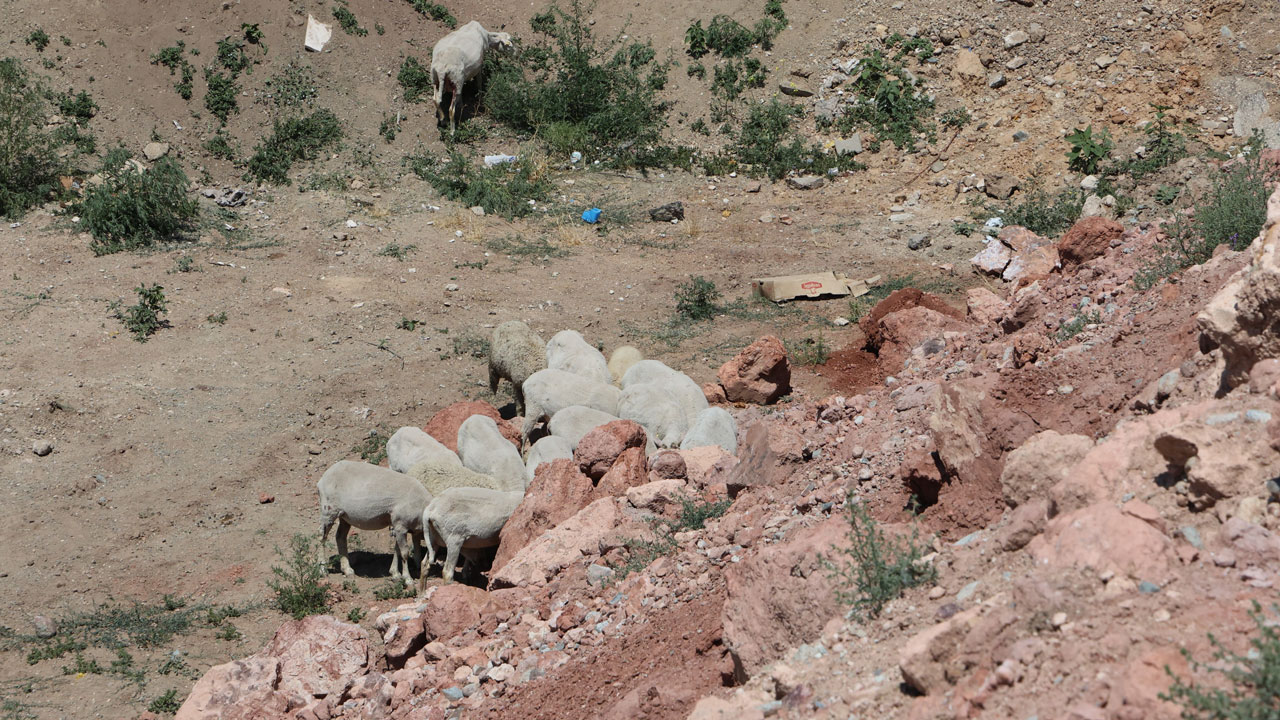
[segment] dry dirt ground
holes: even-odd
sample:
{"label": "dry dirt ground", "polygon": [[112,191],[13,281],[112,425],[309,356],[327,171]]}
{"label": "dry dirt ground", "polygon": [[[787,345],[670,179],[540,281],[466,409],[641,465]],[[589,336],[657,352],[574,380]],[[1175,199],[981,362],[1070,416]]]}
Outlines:
{"label": "dry dirt ground", "polygon": [[[200,185],[237,185],[240,170],[200,149],[214,126],[197,101],[184,103],[172,90],[173,78],[147,58],[179,39],[211,56],[216,40],[259,22],[269,50],[247,84],[227,131],[244,152],[268,131],[271,116],[260,83],[291,58],[314,67],[321,87],[317,105],[335,109],[348,138],[333,156],[294,171],[295,185],[254,189],[248,206],[208,219],[195,242],[162,251],[94,257],[72,219],[43,208],[0,230],[0,483],[8,499],[0,539],[0,625],[29,634],[33,616],[63,617],[111,604],[157,604],[168,594],[195,604],[241,605],[240,640],[220,640],[209,627],[135,654],[145,680],[62,671],[71,656],[28,665],[24,647],[0,654],[0,695],[17,711],[44,717],[129,717],[170,687],[181,697],[204,668],[256,650],[281,621],[266,584],[279,544],[317,530],[314,482],[373,430],[424,424],[434,411],[461,398],[487,398],[484,361],[469,353],[470,341],[504,320],[523,319],[545,336],[572,327],[608,349],[628,342],[705,382],[724,359],[766,331],[794,341],[821,336],[833,349],[861,346],[859,330],[830,323],[849,309],[842,299],[773,309],[761,304],[663,340],[677,285],[696,273],[713,280],[729,300],[746,299],[753,276],[828,269],[939,282],[954,292],[979,282],[966,261],[982,244],[951,232],[951,218],[968,218],[973,207],[955,191],[966,174],[1027,176],[1035,170],[1051,185],[1064,177],[1062,132],[1078,124],[1105,123],[1131,148],[1153,101],[1172,106],[1179,118],[1219,121],[1231,105],[1213,90],[1218,79],[1249,75],[1267,83],[1277,39],[1259,3],[1157,2],[1151,13],[1125,2],[1086,3],[1085,8],[991,4],[786,2],[791,24],[769,56],[768,96],[792,68],[810,70],[815,85],[830,66],[876,36],[878,23],[893,31],[964,30],[972,45],[1004,65],[1000,35],[1039,21],[1049,37],[1025,48],[1030,63],[999,90],[961,86],[950,74],[951,50],[924,73],[943,107],[968,106],[976,120],[942,156],[949,185],[935,184],[936,172],[907,184],[939,157],[884,152],[867,160],[870,169],[805,192],[766,182],[759,193],[747,193],[750,178],[580,170],[559,172],[561,216],[511,223],[450,204],[400,166],[400,157],[416,149],[442,151],[428,105],[404,104],[394,74],[405,54],[425,59],[443,27],[416,14],[408,2],[350,2],[368,37],[336,34],[323,55],[300,52],[305,14],[331,19],[329,2],[49,3],[15,0],[1,8],[8,54],[22,58],[57,89],[87,89],[102,108],[90,126],[104,147],[118,140],[136,152],[156,133]],[[623,30],[679,57],[687,23],[722,12],[748,21],[760,15],[756,2],[717,0],[695,6],[599,2],[592,13],[601,36]],[[106,309],[142,283],[161,283],[170,302],[168,325],[144,345],[133,341]],[[336,612],[389,606],[371,599],[388,557],[384,532],[365,535],[355,592],[345,591]],[[707,142],[685,128],[708,107],[707,88],[675,70],[670,92],[675,140]],[[452,14],[521,33],[535,8],[457,1]],[[817,370],[798,373],[799,398],[880,380]],[[643,210],[674,199],[684,200],[689,217],[680,225],[650,225]],[[349,190],[300,190],[302,178],[337,172]],[[389,145],[376,134],[381,120],[400,112],[402,133]],[[501,134],[474,147],[476,154],[514,150],[515,140]],[[587,227],[573,217],[591,204],[606,209],[602,227]],[[563,256],[512,253],[534,239],[551,243]],[[910,201],[917,217],[905,225],[888,221],[892,205]],[[1133,57],[1104,74],[1092,58],[1124,51]],[[54,39],[42,54],[22,42],[38,26]],[[185,657],[186,674],[157,671],[172,650]],[[922,231],[934,239],[928,251],[908,251],[905,238]],[[1061,69],[1067,57],[1080,81],[1041,82]],[[379,253],[390,243],[414,247],[402,261]],[[193,256],[195,272],[175,272],[178,257]],[[1229,24],[1248,51],[1218,35]],[[31,453],[37,440],[54,444],[46,458]],[[419,322],[411,332],[396,328],[402,317]]]}

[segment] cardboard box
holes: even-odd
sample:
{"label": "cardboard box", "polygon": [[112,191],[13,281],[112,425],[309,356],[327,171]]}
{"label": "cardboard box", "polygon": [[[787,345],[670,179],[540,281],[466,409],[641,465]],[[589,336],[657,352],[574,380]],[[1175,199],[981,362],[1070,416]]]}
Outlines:
{"label": "cardboard box", "polygon": [[752,280],[752,287],[757,293],[774,302],[781,302],[798,298],[814,299],[824,297],[860,296],[869,292],[868,282],[860,280],[853,280],[841,273],[829,272],[762,278]]}

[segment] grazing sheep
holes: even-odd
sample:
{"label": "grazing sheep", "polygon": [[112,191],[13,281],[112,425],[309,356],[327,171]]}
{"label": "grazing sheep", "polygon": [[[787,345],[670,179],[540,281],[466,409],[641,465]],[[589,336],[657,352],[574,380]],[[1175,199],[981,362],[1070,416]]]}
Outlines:
{"label": "grazing sheep", "polygon": [[689,427],[685,409],[679,399],[659,382],[632,384],[623,390],[619,402],[619,416],[624,419],[632,420],[642,425],[658,447],[667,448],[678,447]]}
{"label": "grazing sheep", "polygon": [[732,455],[737,453],[737,431],[736,422],[732,415],[722,408],[710,407],[698,414],[680,444],[680,449],[690,449],[698,447],[719,446]]}
{"label": "grazing sheep", "polygon": [[709,406],[702,388],[684,373],[673,369],[657,360],[641,360],[631,367],[622,378],[621,386],[624,390],[630,386],[646,383],[656,383],[668,390],[682,406],[688,424],[692,425],[697,415]]}
{"label": "grazing sheep", "polygon": [[445,490],[455,487],[476,487],[495,490],[511,490],[510,484],[499,480],[491,476],[460,465],[456,466],[436,461],[429,460],[413,466],[407,475],[417,481],[432,497],[436,497]]}
{"label": "grazing sheep", "polygon": [[583,406],[570,406],[559,411],[552,416],[548,424],[551,434],[567,441],[571,450],[575,450],[582,438],[593,429],[607,423],[620,419],[614,415]]}
{"label": "grazing sheep", "polygon": [[547,367],[572,373],[600,383],[608,385],[613,383],[608,364],[601,352],[588,344],[579,332],[571,330],[565,330],[556,334],[546,345]]}
{"label": "grazing sheep", "polygon": [[327,469],[317,484],[320,502],[322,527],[320,550],[323,554],[330,530],[337,521],[336,541],[341,571],[346,575],[354,575],[348,559],[347,536],[351,526],[364,530],[375,530],[390,527],[394,543],[391,575],[403,579],[407,586],[412,584],[409,568],[409,556],[417,554],[416,538],[423,535],[422,512],[434,498],[422,485],[409,476],[364,462],[341,461]]}
{"label": "grazing sheep", "polygon": [[503,486],[498,489],[512,491],[524,489],[524,463],[517,448],[502,435],[493,419],[483,415],[472,415],[460,425],[458,433],[458,455],[464,466],[476,472],[491,476]]}
{"label": "grazing sheep", "polygon": [[615,349],[608,359],[608,367],[614,385],[620,385],[623,377],[632,366],[644,359],[641,351],[631,346],[622,346]]}
{"label": "grazing sheep", "polygon": [[481,72],[485,52],[495,47],[508,48],[512,46],[510,35],[504,32],[490,32],[484,29],[478,21],[472,21],[440,39],[433,48],[430,70],[434,93],[433,98],[436,109],[437,125],[442,121],[442,102],[445,91],[451,93],[451,101],[448,113],[451,136],[456,130],[456,112],[464,85]]}
{"label": "grazing sheep", "polygon": [[522,385],[533,373],[546,367],[545,343],[522,321],[509,321],[500,324],[493,330],[489,355],[489,386],[491,392],[496,392],[501,379],[506,379],[512,383],[517,415],[524,415],[525,405]]}
{"label": "grazing sheep", "polygon": [[[535,442],[529,452],[525,467],[525,485],[526,489],[536,476],[536,472],[539,465],[558,459],[572,459],[574,448],[565,438],[553,434],[544,437]],[[555,418],[564,413],[564,410],[551,419],[554,427]]]}
{"label": "grazing sheep", "polygon": [[535,373],[524,383],[524,393],[526,401],[526,412],[521,433],[522,443],[526,443],[530,433],[538,422],[555,414],[566,407],[581,405],[613,415],[617,415],[618,403],[621,391],[611,384],[593,382],[575,374],[561,370],[549,368]]}
{"label": "grazing sheep", "polygon": [[[503,492],[485,489],[456,487],[445,491],[424,508],[420,521],[433,540],[427,544],[427,567],[434,564],[437,541],[447,547],[442,576],[446,583],[451,582],[460,552],[492,547],[498,544],[501,529],[523,500],[523,492]],[[420,576],[420,590],[426,587],[426,572]]]}
{"label": "grazing sheep", "polygon": [[412,466],[424,461],[438,459],[445,463],[461,466],[462,462],[455,453],[418,427],[406,426],[397,430],[387,442],[386,451],[390,469],[397,472],[407,473]]}

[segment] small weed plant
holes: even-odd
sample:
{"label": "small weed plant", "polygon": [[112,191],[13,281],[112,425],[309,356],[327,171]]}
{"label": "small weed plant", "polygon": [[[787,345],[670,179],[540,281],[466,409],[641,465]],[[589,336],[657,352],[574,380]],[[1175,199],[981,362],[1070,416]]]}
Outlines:
{"label": "small weed plant", "polygon": [[877,618],[886,604],[900,596],[905,589],[936,580],[936,570],[931,564],[920,562],[926,551],[914,527],[909,537],[895,539],[886,535],[872,516],[864,503],[850,494],[847,503],[850,528],[848,535],[849,545],[838,549],[835,558],[822,557],[822,561],[837,586],[837,600],[849,606],[856,615],[866,618]]}
{"label": "small weed plant", "polygon": [[248,162],[246,178],[260,180],[275,184],[290,184],[288,173],[294,162],[313,159],[319,151],[337,142],[343,134],[337,117],[328,109],[322,109],[304,117],[292,118],[274,122],[272,134],[255,146],[253,155]]}
{"label": "small weed plant", "polygon": [[1073,338],[1085,329],[1090,324],[1099,324],[1103,321],[1101,314],[1098,310],[1082,310],[1075,315],[1072,319],[1060,325],[1055,335],[1059,341],[1065,341]]}
{"label": "small weed plant", "polygon": [[50,36],[41,28],[37,27],[26,36],[25,40],[25,44],[34,46],[37,52],[43,52],[50,42]]}
{"label": "small weed plant", "polygon": [[690,276],[689,282],[680,284],[677,288],[675,296],[676,303],[675,312],[678,317],[688,320],[699,321],[712,318],[721,310],[718,302],[721,296],[714,283],[701,276]]}
{"label": "small weed plant", "polygon": [[431,100],[434,93],[429,67],[421,63],[416,57],[408,56],[403,60],[397,76],[397,80],[404,92],[404,98],[406,102],[425,102]]}
{"label": "small weed plant", "polygon": [[1112,177],[1122,174],[1128,174],[1135,180],[1139,180],[1168,166],[1189,155],[1188,142],[1190,138],[1188,132],[1180,130],[1177,122],[1166,114],[1170,107],[1155,105],[1156,118],[1144,128],[1145,141],[1143,145],[1144,151],[1142,157],[1124,161],[1104,169],[1105,174]]}
{"label": "small weed plant", "polygon": [[543,237],[518,235],[508,235],[485,240],[485,247],[490,250],[504,255],[514,260],[521,259],[531,262],[544,261],[570,255],[570,250],[552,243]]}
{"label": "small weed plant", "polygon": [[457,20],[448,9],[443,4],[428,2],[425,0],[410,0],[411,4],[417,12],[436,21],[440,22],[451,29],[457,27]]}
{"label": "small weed plant", "polygon": [[[1255,601],[1249,614],[1258,632],[1249,639],[1249,650],[1242,654],[1228,649],[1210,633],[1209,639],[1213,649],[1213,663],[1197,662],[1184,648],[1183,653],[1194,670],[1222,678],[1217,687],[1188,683],[1176,675],[1167,693],[1160,694],[1160,699],[1181,705],[1184,720],[1270,720],[1280,716],[1280,631],[1273,620],[1266,617],[1261,606]],[[1273,605],[1272,613],[1280,613],[1280,607]]]}
{"label": "small weed plant", "polygon": [[184,41],[178,41],[176,45],[164,48],[151,56],[151,63],[168,67],[171,76],[180,72],[179,78],[175,85],[176,92],[185,100],[190,100],[193,94],[194,68],[185,57],[185,45]]}
{"label": "small weed plant", "polygon": [[332,591],[324,581],[325,568],[316,561],[316,549],[314,541],[307,536],[299,534],[292,537],[288,554],[276,547],[276,551],[285,564],[272,566],[273,578],[266,582],[275,595],[275,604],[280,611],[297,619],[328,612],[332,603]]}
{"label": "small weed plant", "polygon": [[238,112],[237,96],[239,92],[239,87],[236,83],[234,74],[223,74],[221,70],[206,67],[204,71],[204,75],[207,87],[204,102],[207,111],[225,125],[231,113]]}
{"label": "small weed plant", "polygon": [[469,330],[452,337],[453,356],[469,356],[477,358],[487,358],[491,349],[489,340]]}
{"label": "small weed plant", "polygon": [[353,446],[351,452],[359,455],[362,459],[371,464],[378,465],[387,458],[386,449],[386,444],[390,436],[380,428],[369,431],[363,440]]}
{"label": "small weed plant", "polygon": [[535,210],[528,201],[546,202],[555,188],[543,164],[527,158],[517,162],[482,168],[477,167],[456,151],[451,153],[448,160],[441,165],[428,156],[409,156],[406,161],[417,176],[430,184],[444,197],[467,206],[481,206],[488,212],[511,219],[528,215]]}
{"label": "small weed plant", "polygon": [[[754,106],[736,134],[732,143],[719,154],[703,159],[704,169],[708,174],[719,175],[735,170],[740,170],[755,176],[766,176],[777,181],[792,171],[821,174],[839,165],[836,157],[822,152],[821,148],[807,143],[793,132],[793,122],[804,113],[800,108],[771,99],[768,103]],[[849,169],[862,167],[851,162]]]}
{"label": "small weed plant", "polygon": [[414,597],[415,591],[413,587],[406,586],[404,582],[398,578],[388,578],[388,580],[374,590],[374,598],[380,601],[400,599]]}
{"label": "small weed plant", "polygon": [[48,114],[44,91],[28,75],[18,60],[8,57],[0,61],[0,216],[16,218],[60,188],[58,180],[65,164],[58,158],[58,144],[53,135],[45,131]]}
{"label": "small weed plant", "polygon": [[220,326],[225,325],[228,319],[227,312],[224,310],[216,313],[208,315],[206,319],[209,323]]}
{"label": "small weed plant", "polygon": [[402,262],[406,259],[411,252],[415,250],[417,246],[413,244],[401,245],[395,242],[391,242],[378,251],[377,256],[390,257]]}
{"label": "small weed plant", "polygon": [[161,317],[167,312],[167,301],[163,293],[163,287],[155,283],[149,286],[141,285],[135,289],[139,302],[123,308],[120,301],[113,302],[110,307],[115,315],[133,335],[138,342],[144,343],[156,332],[168,323]]}
{"label": "small weed plant", "polygon": [[168,157],[161,158],[147,171],[138,171],[135,166],[120,160],[121,153],[109,153],[102,170],[104,181],[87,189],[82,200],[74,208],[81,218],[81,224],[93,237],[89,248],[97,255],[147,248],[161,242],[180,240],[193,227],[200,210],[196,200],[187,196],[188,178],[176,161]]}
{"label": "small weed plant", "polygon": [[786,343],[787,352],[792,361],[804,366],[815,366],[825,364],[830,356],[830,350],[825,342],[825,338],[820,334],[816,337],[806,337],[800,340]]}
{"label": "small weed plant", "polygon": [[298,111],[312,106],[318,93],[318,87],[310,66],[302,64],[295,60],[291,60],[275,75],[265,81],[265,98],[277,112],[285,112]]}
{"label": "small weed plant", "polygon": [[345,33],[356,36],[362,37],[367,36],[368,31],[365,27],[360,26],[356,17],[345,5],[338,5],[333,8],[332,13],[334,18]]}
{"label": "small weed plant", "polygon": [[854,98],[841,120],[850,126],[859,126],[875,132],[875,139],[869,146],[873,152],[878,150],[881,140],[889,140],[899,149],[914,151],[922,137],[930,142],[934,141],[936,132],[931,120],[934,110],[934,100],[923,88],[923,80],[910,74],[902,62],[908,53],[919,52],[919,48],[911,50],[899,44],[896,56],[888,57],[879,49],[867,48],[846,88]]}
{"label": "small weed plant", "polygon": [[176,689],[170,689],[165,692],[151,701],[148,706],[148,711],[160,715],[173,715],[177,713],[181,706],[181,702],[178,697]]}
{"label": "small weed plant", "polygon": [[1067,154],[1068,168],[1074,172],[1090,175],[1098,173],[1101,162],[1108,157],[1114,145],[1108,133],[1104,130],[1095,135],[1092,125],[1082,129],[1076,128],[1064,138],[1070,145],[1070,149]]}
{"label": "small weed plant", "polygon": [[349,610],[347,614],[347,619],[349,623],[357,624],[363,620],[367,615],[367,610],[359,607],[354,607]]}
{"label": "small weed plant", "polygon": [[1043,236],[1056,236],[1070,227],[1080,216],[1084,201],[1084,192],[1078,189],[1065,188],[1053,195],[1039,187],[1033,187],[1016,202],[1003,207],[990,205],[980,215],[1001,217],[1005,226],[1019,225]]}
{"label": "small weed plant", "polygon": [[220,129],[203,144],[204,149],[214,157],[229,161],[235,161],[238,154],[231,144],[229,136]]}
{"label": "small weed plant", "polygon": [[421,322],[417,320],[402,316],[400,320],[396,325],[396,329],[412,332],[416,330],[416,328]]}
{"label": "small weed plant", "polygon": [[252,71],[252,66],[255,62],[245,50],[245,42],[238,38],[228,37],[217,42],[216,62],[229,71],[233,77],[241,72]]}
{"label": "small weed plant", "polygon": [[176,258],[174,268],[168,272],[169,274],[180,273],[200,272],[202,269],[195,265],[195,259],[187,254]]}
{"label": "small weed plant", "polygon": [[61,114],[80,123],[85,123],[95,116],[99,108],[88,93],[82,90],[77,93],[61,93],[58,97],[58,107]]}
{"label": "small weed plant", "polygon": [[679,498],[681,506],[680,513],[672,527],[673,532],[703,529],[707,521],[724,515],[733,502],[728,498],[718,501],[703,501],[685,497]]}

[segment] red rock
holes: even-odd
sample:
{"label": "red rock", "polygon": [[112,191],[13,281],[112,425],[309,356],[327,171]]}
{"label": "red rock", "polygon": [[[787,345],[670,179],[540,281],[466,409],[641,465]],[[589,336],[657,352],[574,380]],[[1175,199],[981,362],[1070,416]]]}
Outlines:
{"label": "red rock", "polygon": [[[711,446],[677,451],[686,464],[686,477],[691,487],[701,489],[718,481],[723,481],[738,462],[737,458],[718,446]],[[743,452],[743,448],[740,444],[739,452]]]}
{"label": "red rock", "polygon": [[996,541],[1001,548],[1007,551],[1015,551],[1024,547],[1037,535],[1042,531],[1048,520],[1049,500],[1042,498],[1037,498],[1021,504],[1010,513],[1008,523],[997,532]]}
{"label": "red rock", "polygon": [[655,454],[649,461],[650,472],[654,479],[685,479],[688,475],[688,469],[686,461],[679,451],[667,450]]}
{"label": "red rock", "polygon": [[717,383],[705,383],[702,388],[705,398],[710,405],[723,404],[728,403],[724,387]]}
{"label": "red rock", "polygon": [[720,368],[717,375],[728,401],[768,404],[791,392],[790,380],[791,376],[789,360],[781,340],[774,336],[766,336],[757,340]]}
{"label": "red rock", "polygon": [[427,641],[423,631],[423,619],[421,615],[416,613],[406,613],[410,616],[404,620],[390,623],[383,635],[384,645],[384,652],[388,665],[393,668],[401,668],[408,658],[416,653],[426,645]]}
{"label": "red rock", "polygon": [[1081,435],[1062,435],[1052,430],[1046,430],[1031,437],[1006,457],[1000,480],[1005,501],[1013,508],[1034,498],[1047,498],[1050,488],[1065,477],[1088,453],[1093,447],[1093,440]]}
{"label": "red rock", "polygon": [[769,440],[770,430],[765,422],[758,421],[748,429],[743,443],[739,448],[739,461],[733,468],[726,480],[726,484],[731,497],[735,496],[745,488],[763,485],[771,485],[785,477],[786,473],[779,470],[779,462],[771,447]]}
{"label": "red rock", "polygon": [[605,497],[625,494],[628,489],[648,482],[648,466],[643,445],[639,447],[631,447],[624,450],[600,480],[596,490],[596,497]]}
{"label": "red rock", "polygon": [[725,575],[727,593],[723,613],[724,640],[734,660],[735,674],[743,682],[792,647],[816,640],[827,622],[844,610],[835,599],[833,582],[819,561],[819,555],[831,556],[836,548],[845,544],[849,525],[843,518],[832,518],[816,526],[800,531],[792,539],[780,544],[762,547],[758,553],[726,568]]}
{"label": "red rock", "polygon": [[1180,706],[1160,699],[1160,695],[1168,692],[1173,680],[1169,672],[1186,681],[1190,675],[1187,661],[1177,647],[1164,647],[1131,654],[1132,659],[1126,664],[1117,683],[1112,685],[1111,696],[1107,704],[1108,710],[1115,709],[1111,717],[1130,717],[1157,720],[1176,720],[1182,716]]}
{"label": "red rock", "polygon": [[614,498],[609,497],[596,500],[550,531],[543,534],[522,549],[499,569],[490,574],[490,585],[495,588],[538,586],[543,585],[562,570],[571,565],[582,563],[598,554],[601,540],[624,520]]}
{"label": "red rock", "polygon": [[331,692],[346,678],[358,676],[368,672],[373,660],[367,633],[361,626],[339,621],[329,616],[312,616],[299,620],[287,622],[279,628],[262,653],[280,660],[280,690],[291,695],[324,696]]}
{"label": "red rock", "polygon": [[1058,251],[1052,244],[1040,247],[1035,247],[1014,255],[1002,274],[1002,278],[1008,282],[1028,281],[1047,276],[1061,265]]}
{"label": "red rock", "polygon": [[1091,505],[1057,517],[1050,521],[1044,534],[1033,539],[1026,548],[1038,562],[1063,567],[1089,568],[1100,573],[1108,570],[1127,575],[1136,580],[1162,583],[1168,575],[1172,544],[1168,538],[1145,522],[1122,512],[1111,504]]}
{"label": "red rock", "polygon": [[985,248],[971,258],[970,262],[977,271],[991,275],[1001,276],[1012,258],[1012,252],[1004,245],[998,241],[988,242]]}
{"label": "red rock", "polygon": [[1011,225],[1003,228],[997,236],[1000,242],[1010,248],[1015,255],[1020,254],[1032,249],[1049,245],[1051,241],[1022,226]]}
{"label": "red rock", "polygon": [[1120,223],[1104,217],[1088,217],[1077,222],[1062,238],[1058,244],[1058,250],[1065,266],[1077,265],[1102,256],[1110,246],[1111,242],[1124,234],[1124,228]]}
{"label": "red rock", "polygon": [[499,570],[524,547],[541,534],[569,518],[591,502],[596,490],[590,478],[581,473],[576,460],[560,459],[539,465],[534,479],[530,484],[521,503],[502,528],[499,549],[492,566],[494,571]]}
{"label": "red rock", "polygon": [[578,464],[583,473],[598,481],[608,472],[623,451],[629,448],[645,448],[647,436],[643,427],[631,420],[616,420],[600,426],[588,432],[579,442],[574,452],[574,459]]}
{"label": "red rock", "polygon": [[984,287],[976,287],[968,289],[966,297],[967,316],[969,320],[981,325],[987,325],[995,323],[1008,311],[1009,304],[995,293]]}
{"label": "red rock", "polygon": [[459,401],[439,410],[422,429],[450,450],[457,451],[457,440],[459,428],[465,420],[473,415],[483,415],[494,419],[502,435],[519,448],[520,428],[503,419],[497,409],[487,402],[479,401]]}
{"label": "red rock", "polygon": [[626,492],[627,500],[633,507],[661,515],[679,506],[679,499],[685,495],[686,482],[681,479],[663,479],[630,488]]}
{"label": "red rock", "polygon": [[261,717],[284,716],[288,703],[287,697],[275,691],[280,678],[280,661],[276,658],[259,654],[210,668],[197,682],[175,716],[175,720],[212,720],[224,718],[231,720],[248,720]]}
{"label": "red rock", "polygon": [[465,630],[479,625],[481,620],[481,612],[489,601],[489,593],[482,589],[458,583],[432,587],[424,599],[426,607],[422,615],[422,619],[425,641],[429,642],[439,639],[447,639],[459,634]]}
{"label": "red rock", "polygon": [[579,626],[585,617],[587,609],[575,602],[569,602],[562,610],[557,619],[556,628],[563,632]]}

